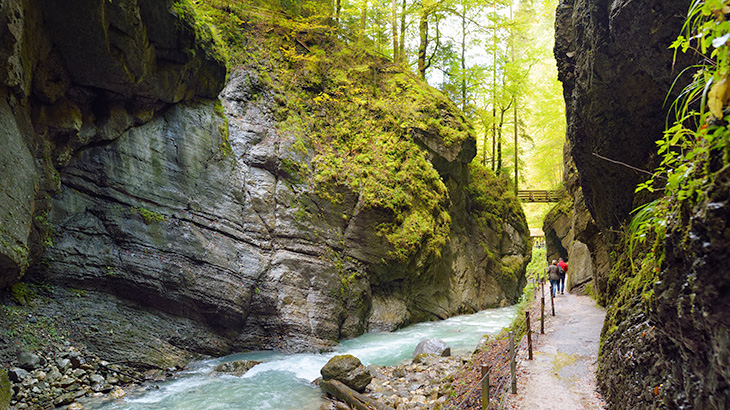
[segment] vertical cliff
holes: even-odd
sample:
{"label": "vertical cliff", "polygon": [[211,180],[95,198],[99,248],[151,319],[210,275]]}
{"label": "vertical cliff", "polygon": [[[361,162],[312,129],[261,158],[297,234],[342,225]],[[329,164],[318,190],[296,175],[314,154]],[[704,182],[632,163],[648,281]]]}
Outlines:
{"label": "vertical cliff", "polygon": [[[651,199],[634,197],[635,185],[643,179],[641,170],[652,170],[656,164],[654,142],[662,137],[668,108],[663,102],[679,72],[693,61],[682,54],[674,65],[668,46],[676,39],[686,18],[689,2],[635,1],[560,1],[557,16],[555,52],[566,99],[568,126],[567,164],[574,162],[579,184],[569,190],[575,195],[573,208],[567,203],[553,211],[545,229],[556,233],[556,248],[568,248],[579,241],[586,244],[591,257],[594,295],[608,307],[599,359],[599,384],[611,408],[727,408],[729,374],[726,366],[728,327],[720,311],[727,309],[727,268],[722,262],[729,243],[720,236],[727,230],[721,220],[726,212],[727,193],[725,171],[718,169],[706,200],[682,212],[684,216],[668,224],[666,237],[658,239],[664,258],[659,268],[649,273],[641,264],[633,268],[623,231],[630,218],[630,211]],[[680,77],[677,88],[669,96],[670,101],[687,80]],[[593,221],[587,220],[586,209]]]}
{"label": "vertical cliff", "polygon": [[9,148],[2,151],[2,192],[0,199],[0,285],[5,286],[18,279],[49,242],[50,230],[46,216],[51,208],[51,198],[61,187],[58,169],[64,167],[78,151],[91,145],[102,145],[117,138],[126,130],[149,121],[168,105],[198,98],[215,98],[225,79],[225,64],[209,52],[212,48],[190,24],[179,18],[172,10],[173,1],[116,3],[93,1],[64,1],[21,0],[4,2],[1,9],[2,47],[2,128],[4,145]]}

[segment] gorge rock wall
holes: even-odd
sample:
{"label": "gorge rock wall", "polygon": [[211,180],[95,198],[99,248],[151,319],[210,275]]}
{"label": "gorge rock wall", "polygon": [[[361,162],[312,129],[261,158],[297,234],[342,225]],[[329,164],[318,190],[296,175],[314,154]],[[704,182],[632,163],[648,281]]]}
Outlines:
{"label": "gorge rock wall", "polygon": [[[727,408],[729,375],[726,366],[728,326],[719,309],[727,309],[727,268],[723,261],[728,246],[724,221],[728,196],[725,173],[720,172],[707,201],[687,212],[687,219],[673,223],[665,240],[665,260],[649,293],[637,291],[631,273],[610,270],[630,269],[626,250],[621,244],[623,227],[630,218],[630,211],[648,199],[634,197],[634,189],[642,174],[633,168],[651,170],[656,166],[654,142],[662,136],[668,108],[662,104],[677,74],[693,62],[681,54],[675,66],[668,47],[681,31],[690,2],[563,0],[557,10],[555,53],[567,107],[569,153],[565,163],[574,162],[578,177],[578,188],[571,188],[573,206],[566,202],[553,211],[545,229],[555,234],[554,249],[570,249],[571,244],[583,242],[592,257],[594,295],[609,306],[599,356],[599,385],[611,408]],[[574,221],[587,221],[583,204],[594,222],[578,223]],[[671,99],[688,79],[680,79]]]}
{"label": "gorge rock wall", "polygon": [[[356,193],[342,191],[339,201],[324,200],[292,167],[292,163],[307,163],[312,158],[292,147],[296,139],[279,131],[274,115],[280,97],[253,70],[236,69],[225,84],[226,69],[204,30],[171,1],[30,1],[4,2],[1,16],[3,45],[4,85],[0,119],[7,149],[0,153],[0,236],[0,287],[7,288],[20,278],[36,284],[37,299],[27,304],[34,314],[52,317],[77,343],[83,343],[107,360],[161,368],[184,364],[194,354],[220,355],[242,349],[326,350],[342,338],[354,337],[367,330],[391,330],[404,325],[516,302],[521,292],[530,252],[526,222],[515,199],[501,226],[486,226],[476,223],[466,186],[472,182],[468,164],[476,153],[473,135],[458,144],[444,144],[444,135],[417,129],[413,136],[448,188],[449,237],[436,258],[417,253],[408,260],[395,262],[378,226],[393,216],[365,206]],[[442,104],[441,115],[461,118],[457,110]],[[10,358],[9,346],[0,355]]]}
{"label": "gorge rock wall", "polygon": [[546,240],[547,258],[549,262],[562,257],[569,265],[566,283],[567,290],[575,294],[588,294],[595,290],[605,289],[605,272],[611,270],[608,255],[609,249],[586,206],[582,190],[579,184],[577,171],[569,153],[569,147],[566,143],[564,157],[564,174],[563,178],[566,194],[557,205],[550,210],[544,219],[543,228]]}
{"label": "gorge rock wall", "polygon": [[188,25],[171,11],[173,1],[112,3],[97,1],[63,1],[20,0],[3,2],[0,12],[2,83],[2,130],[5,149],[0,154],[2,187],[0,202],[0,284],[3,288],[20,277],[33,259],[39,255],[50,233],[45,214],[51,209],[50,197],[61,188],[57,168],[63,167],[80,148],[93,144],[101,144],[119,137],[127,129],[147,122],[167,105],[195,98],[215,98],[225,79],[226,70],[223,62],[207,55],[207,48],[197,41],[195,27]]}

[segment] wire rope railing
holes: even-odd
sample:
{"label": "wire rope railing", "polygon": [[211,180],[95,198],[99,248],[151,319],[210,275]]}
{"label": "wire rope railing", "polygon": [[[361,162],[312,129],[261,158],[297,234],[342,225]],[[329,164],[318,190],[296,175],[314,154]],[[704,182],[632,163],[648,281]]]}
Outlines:
{"label": "wire rope railing", "polygon": [[[488,371],[482,371],[479,377],[463,392],[446,404],[445,409],[453,410],[460,409],[502,409],[505,403],[505,398],[510,390],[515,391],[516,372],[512,369],[505,371],[506,363],[511,361],[509,344],[503,336],[491,344],[489,349],[492,354],[490,363],[486,363],[478,357],[471,363],[465,363],[456,373],[460,375],[466,375],[475,371],[483,366],[488,366]],[[525,360],[519,358],[525,356],[526,351],[531,358],[531,345],[539,340],[540,331],[534,333],[531,322],[528,330],[528,323],[534,316],[544,322],[544,310],[533,299],[530,303],[525,316],[516,319],[511,330],[518,340],[514,345],[515,362]],[[532,282],[536,289],[534,297],[545,298],[545,291],[539,282]],[[489,387],[487,396],[489,399],[485,404],[483,388],[485,385]],[[483,400],[477,400],[480,396]]]}

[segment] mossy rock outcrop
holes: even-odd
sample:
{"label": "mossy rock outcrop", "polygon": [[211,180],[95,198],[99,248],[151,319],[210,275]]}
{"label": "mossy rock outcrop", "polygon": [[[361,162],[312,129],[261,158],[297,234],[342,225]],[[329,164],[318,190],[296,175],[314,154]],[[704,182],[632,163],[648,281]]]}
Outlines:
{"label": "mossy rock outcrop", "polygon": [[[45,285],[42,309],[74,312],[70,333],[100,355],[117,361],[131,356],[140,366],[165,367],[182,363],[197,353],[217,356],[246,349],[327,351],[342,338],[354,337],[370,329],[394,329],[420,320],[434,320],[518,301],[530,252],[524,214],[505,180],[469,165],[476,152],[473,129],[455,105],[406,69],[372,53],[347,47],[324,26],[303,27],[292,21],[270,21],[258,15],[233,15],[235,7],[211,8],[204,2],[127,2],[44,2],[26,13],[61,13],[66,4],[76,31],[63,25],[63,14],[31,21],[51,51],[36,68],[53,63],[60,81],[46,83],[42,89],[15,96],[25,116],[8,129],[38,167],[17,192],[8,187],[5,195],[28,198],[27,211],[0,206],[8,217],[25,214],[8,248],[29,249],[16,255],[14,279],[23,271],[21,258],[29,264],[26,280]],[[190,12],[195,4],[230,47],[232,70],[224,87],[225,66]],[[90,37],[87,50],[71,50],[70,41],[82,42],[84,32]],[[85,59],[96,60],[86,73],[77,71]],[[398,305],[397,315],[382,309]],[[118,48],[121,54],[103,52]]]}

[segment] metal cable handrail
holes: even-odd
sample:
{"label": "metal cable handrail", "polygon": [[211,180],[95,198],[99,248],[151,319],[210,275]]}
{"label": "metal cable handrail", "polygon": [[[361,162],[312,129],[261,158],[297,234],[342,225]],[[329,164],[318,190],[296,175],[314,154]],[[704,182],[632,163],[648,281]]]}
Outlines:
{"label": "metal cable handrail", "polygon": [[[527,322],[526,318],[519,318],[513,331],[517,334],[524,332],[517,343],[515,343],[515,361],[521,361],[518,357],[520,351],[524,352],[528,348],[526,339],[527,334],[526,329]],[[463,409],[465,405],[482,384],[483,380],[491,373],[488,372],[472,385],[470,389],[466,393],[462,394],[460,400],[455,404],[449,405],[446,409]],[[511,377],[498,376],[495,380],[495,384],[489,385],[494,387],[495,393],[497,393],[500,402],[499,406],[502,408],[504,404],[504,399],[506,390],[511,381]],[[539,334],[531,330],[532,336],[539,340]],[[540,296],[540,292],[536,291],[533,297],[537,298]],[[459,369],[460,373],[467,366],[466,364]],[[507,356],[506,360],[509,360],[508,349],[505,353]]]}

